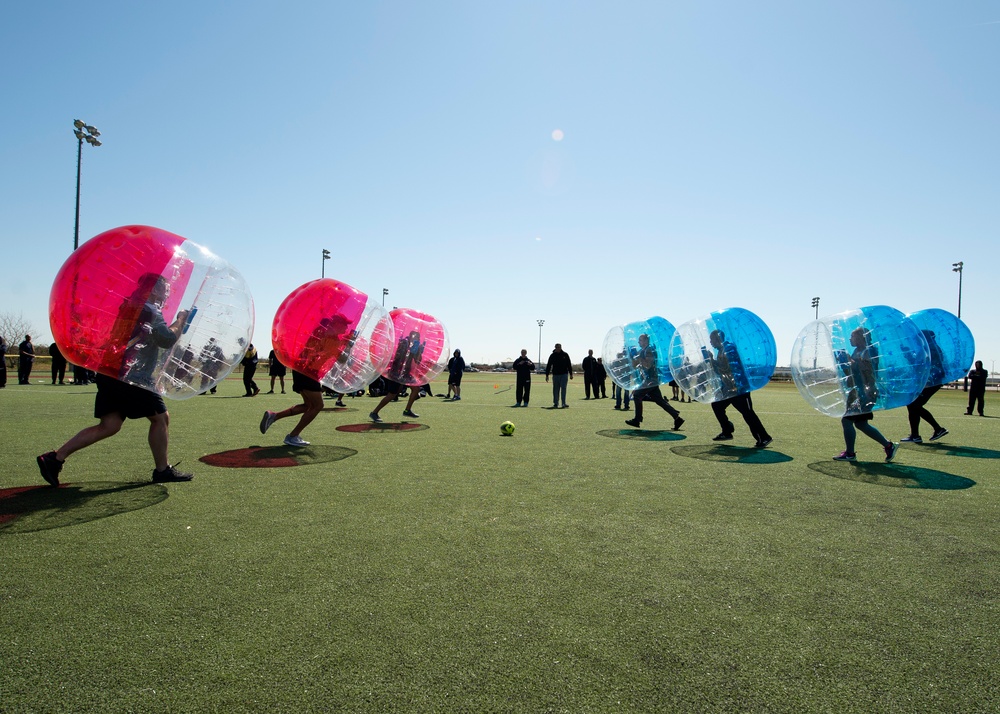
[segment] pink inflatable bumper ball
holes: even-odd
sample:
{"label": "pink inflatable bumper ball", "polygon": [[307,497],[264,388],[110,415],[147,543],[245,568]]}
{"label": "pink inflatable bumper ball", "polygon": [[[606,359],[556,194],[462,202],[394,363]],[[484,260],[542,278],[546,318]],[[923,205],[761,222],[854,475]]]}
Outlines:
{"label": "pink inflatable bumper ball", "polygon": [[194,242],[155,227],[133,225],[108,230],[81,245],[63,264],[51,288],[49,308],[50,325],[55,341],[69,362],[174,399],[189,398],[212,387],[236,367],[252,335],[254,317],[252,296],[242,276],[226,262]]}
{"label": "pink inflatable bumper ball", "polygon": [[394,338],[392,322],[384,308],[362,292],[344,282],[324,278],[304,284],[288,295],[278,308],[272,326],[272,345],[279,360],[288,367],[318,381],[326,387],[340,393],[349,393],[362,389],[379,376],[386,366]]}
{"label": "pink inflatable bumper ball", "polygon": [[394,327],[396,343],[392,351],[388,367],[383,374],[387,379],[409,386],[421,386],[430,382],[446,368],[450,354],[449,340],[446,328],[433,316],[410,309],[394,309],[389,313]]}

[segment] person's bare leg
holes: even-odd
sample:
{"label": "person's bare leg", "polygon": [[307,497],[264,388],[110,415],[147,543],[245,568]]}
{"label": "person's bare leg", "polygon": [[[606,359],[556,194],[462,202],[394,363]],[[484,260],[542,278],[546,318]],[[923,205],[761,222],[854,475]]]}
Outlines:
{"label": "person's bare leg", "polygon": [[371,413],[377,415],[384,406],[398,397],[398,394],[391,393],[387,393],[380,401],[376,407]]}
{"label": "person's bare leg", "polygon": [[148,442],[154,459],[155,469],[161,472],[169,466],[168,460],[169,424],[169,413],[165,412],[149,417],[150,424],[148,436]]}
{"label": "person's bare leg", "polygon": [[57,460],[64,461],[70,455],[99,441],[112,436],[119,432],[125,419],[116,412],[102,417],[99,423],[82,430],[70,439],[55,452]]}
{"label": "person's bare leg", "polygon": [[323,409],[323,403],[322,392],[306,391],[302,391],[301,395],[303,399],[302,413],[298,423],[295,427],[289,434],[289,436],[297,437],[316,417]]}

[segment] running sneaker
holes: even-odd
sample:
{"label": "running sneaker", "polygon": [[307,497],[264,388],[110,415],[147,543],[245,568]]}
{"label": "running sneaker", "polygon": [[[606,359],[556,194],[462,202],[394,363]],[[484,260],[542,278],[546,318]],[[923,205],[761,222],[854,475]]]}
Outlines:
{"label": "running sneaker", "polygon": [[625,423],[636,428],[640,428],[640,426],[641,422],[637,419],[633,419],[629,420],[626,420]]}
{"label": "running sneaker", "polygon": [[674,431],[680,430],[681,426],[684,424],[685,420],[679,416],[675,418],[673,428]]}
{"label": "running sneaker", "polygon": [[930,437],[930,441],[935,441],[945,436],[949,433],[947,429],[941,428],[934,432],[934,434]]}
{"label": "running sneaker", "polygon": [[54,451],[50,451],[37,457],[36,461],[39,467],[43,479],[53,487],[58,487],[59,483],[58,476],[64,463],[58,460]]}
{"label": "running sneaker", "polygon": [[346,407],[346,405],[343,401],[339,400],[338,400],[335,402],[335,406],[338,407]]}
{"label": "running sneaker", "polygon": [[460,396],[456,396],[454,397],[453,397],[452,401],[460,401],[461,399],[461,397]]}
{"label": "running sneaker", "polygon": [[374,422],[376,423],[380,423],[383,421],[379,415],[375,412],[374,411],[369,414],[369,418]]}
{"label": "running sneaker", "polygon": [[833,457],[833,460],[840,461],[845,461],[852,462],[856,461],[856,455],[852,452],[844,451],[838,455]]}
{"label": "running sneaker", "polygon": [[172,466],[167,466],[164,470],[160,471],[154,470],[152,474],[152,480],[154,483],[175,482],[184,482],[193,480],[193,474],[177,471],[176,464]]}
{"label": "running sneaker", "polygon": [[276,419],[276,413],[271,411],[265,411],[261,420],[259,427],[262,434],[265,434]]}
{"label": "running sneaker", "polygon": [[298,436],[294,436],[290,434],[284,438],[283,443],[286,445],[294,447],[302,447],[310,445],[310,442],[307,441]]}
{"label": "running sneaker", "polygon": [[766,447],[772,443],[772,437],[766,437],[759,440],[755,443],[755,448],[761,449]]}
{"label": "running sneaker", "polygon": [[711,440],[716,441],[724,441],[733,439],[733,434],[724,432],[718,435]]}
{"label": "running sneaker", "polygon": [[[900,440],[901,443],[908,443],[921,444],[924,442],[920,436],[908,436]],[[934,440],[935,436],[932,436],[930,440]],[[943,433],[947,433],[946,431]]]}
{"label": "running sneaker", "polygon": [[420,418],[418,417],[420,416],[411,410],[407,409],[403,411],[403,416],[406,417],[415,419]]}
{"label": "running sneaker", "polygon": [[884,447],[886,457],[884,462],[888,463],[892,462],[896,454],[897,449],[899,448],[899,443],[891,442]]}

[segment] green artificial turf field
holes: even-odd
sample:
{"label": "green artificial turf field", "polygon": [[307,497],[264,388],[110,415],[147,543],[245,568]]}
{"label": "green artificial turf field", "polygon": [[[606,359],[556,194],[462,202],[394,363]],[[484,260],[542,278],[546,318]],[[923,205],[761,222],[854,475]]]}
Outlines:
{"label": "green artificial turf field", "polygon": [[[469,374],[457,404],[430,397],[416,402],[422,428],[367,427],[374,398],[349,399],[346,411],[326,411],[302,434],[313,446],[294,450],[280,444],[292,423],[279,421],[265,437],[257,431],[262,410],[295,404],[294,394],[242,398],[239,380],[228,380],[217,395],[171,403],[171,460],[197,475],[192,483],[153,485],[145,420],[67,460],[60,490],[44,487],[33,459],[92,422],[93,387],[10,386],[0,392],[3,463],[0,494],[0,712],[177,711],[757,712],[998,711],[1000,419],[964,416],[964,393],[940,392],[928,406],[951,434],[939,442],[901,448],[895,464],[883,464],[881,447],[859,434],[857,465],[830,460],[844,448],[838,421],[811,411],[792,386],[776,384],[754,394],[755,407],[776,441],[759,452],[735,412],[736,440],[721,445],[710,440],[719,430],[708,405],[679,404],[687,423],[675,434],[667,414],[649,405],[643,432],[627,427],[610,399],[584,401],[580,379],[570,383],[570,409],[550,410],[550,386],[536,376],[531,408],[513,409],[512,375]],[[874,424],[895,441],[907,433],[905,410],[877,414]],[[387,422],[401,422],[402,401],[382,411]],[[511,418],[515,435],[501,437],[498,424]],[[989,393],[987,415],[1000,400]]]}

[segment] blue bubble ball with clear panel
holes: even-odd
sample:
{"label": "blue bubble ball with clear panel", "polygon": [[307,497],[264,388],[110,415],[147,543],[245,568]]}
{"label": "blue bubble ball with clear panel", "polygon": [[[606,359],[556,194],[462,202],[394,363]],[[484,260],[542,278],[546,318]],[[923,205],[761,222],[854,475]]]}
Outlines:
{"label": "blue bubble ball with clear panel", "polygon": [[775,370],[777,358],[776,344],[772,332],[763,320],[752,312],[743,308],[727,308],[679,325],[671,342],[668,358],[671,371],[680,388],[698,402],[713,403],[762,388],[768,383]]}
{"label": "blue bubble ball with clear panel", "polygon": [[975,340],[970,330],[962,320],[946,310],[934,308],[913,312],[907,316],[920,329],[928,343],[931,366],[926,388],[949,383],[965,376],[972,365],[975,353]]}
{"label": "blue bubble ball with clear panel", "polygon": [[794,343],[790,363],[793,380],[804,399],[816,410],[831,417],[852,416],[909,405],[925,387],[930,370],[930,356],[927,342],[918,326],[899,311],[889,306],[869,306],[832,315],[810,323],[802,330]]}
{"label": "blue bubble ball with clear panel", "polygon": [[[654,387],[669,382],[672,378],[669,367],[667,355],[670,342],[674,333],[674,326],[663,317],[656,316],[646,319],[611,328],[606,335],[602,348],[602,358],[606,371],[613,382],[622,388],[631,391]],[[644,348],[648,356],[656,356],[652,367],[644,368],[637,364],[636,359]]]}

